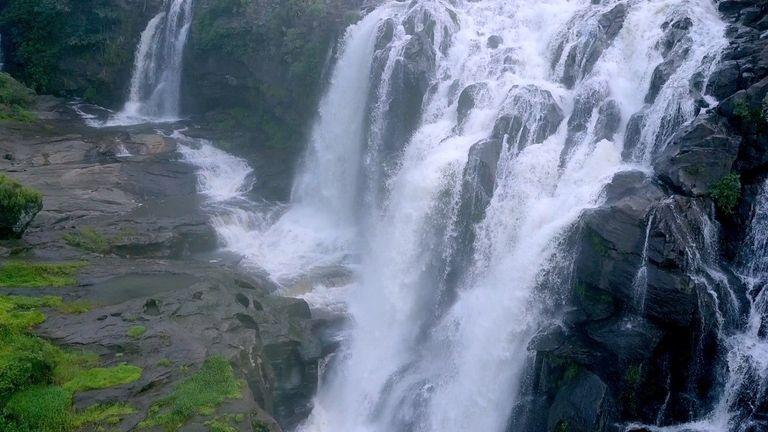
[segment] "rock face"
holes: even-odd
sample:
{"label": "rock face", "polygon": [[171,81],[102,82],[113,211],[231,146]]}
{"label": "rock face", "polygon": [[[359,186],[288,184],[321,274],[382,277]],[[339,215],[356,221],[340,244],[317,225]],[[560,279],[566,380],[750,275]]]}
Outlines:
{"label": "rock face", "polygon": [[[692,123],[673,134],[654,163],[654,174],[626,171],[615,176],[604,192],[605,202],[601,207],[588,211],[573,230],[567,244],[574,249],[571,280],[562,296],[558,318],[531,341],[532,371],[524,387],[529,405],[526,431],[615,431],[630,423],[663,425],[678,424],[700,418],[710,411],[721,388],[724,371],[724,350],[718,331],[739,329],[747,309],[745,288],[730,269],[751,216],[755,193],[768,176],[768,121],[765,110],[768,92],[767,44],[756,35],[768,30],[768,5],[760,1],[718,1],[718,8],[731,22],[728,31],[731,43],[705,89],[721,101],[715,109],[703,110]],[[588,132],[588,124],[601,125],[594,138],[612,136],[620,119],[600,89],[592,89],[578,96],[568,126],[568,139]],[[650,103],[690,49],[689,23],[685,18],[664,23],[663,60],[654,72],[645,100]],[[733,192],[739,202],[730,213],[714,205],[714,189],[723,178],[735,176],[742,181]],[[625,153],[631,152],[644,118],[642,111],[628,120]],[[748,408],[760,428],[765,426],[766,408],[762,406]],[[567,85],[581,75],[566,69],[562,81]],[[697,85],[690,91],[701,92],[704,87]]]}
{"label": "rock face", "polygon": [[[79,393],[74,402],[78,410],[99,403],[129,402],[138,411],[121,422],[118,430],[134,430],[152,404],[170,392],[186,375],[184,369],[196,369],[208,358],[217,354],[229,360],[247,384],[242,398],[221,404],[215,415],[244,414],[237,430],[259,432],[291,429],[308,415],[318,380],[318,363],[323,348],[314,333],[316,324],[305,301],[273,296],[274,284],[264,278],[239,274],[237,266],[209,260],[218,242],[197,194],[194,169],[178,161],[175,142],[151,128],[138,127],[124,131],[85,128],[65,104],[49,104],[48,119],[29,124],[4,122],[0,132],[1,171],[41,191],[47,205],[32,224],[22,243],[0,243],[0,254],[23,252],[28,259],[87,261],[76,287],[39,292],[64,296],[68,300],[81,300],[94,305],[89,312],[74,316],[47,311],[48,319],[39,329],[41,334],[59,344],[94,351],[108,365],[127,362],[144,368],[140,381],[117,388]],[[85,241],[71,241],[86,229],[106,245],[97,249]],[[207,430],[206,417],[196,417],[186,424],[184,430]],[[129,330],[138,325],[147,329],[141,336],[131,336]],[[28,291],[2,289],[3,293],[30,295]]]}

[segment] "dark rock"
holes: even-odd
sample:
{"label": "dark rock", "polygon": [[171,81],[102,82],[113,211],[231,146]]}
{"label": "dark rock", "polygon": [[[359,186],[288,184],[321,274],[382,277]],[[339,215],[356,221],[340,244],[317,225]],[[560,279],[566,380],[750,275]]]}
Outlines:
{"label": "dark rock", "polygon": [[694,196],[703,196],[709,193],[711,187],[731,172],[739,150],[740,140],[727,132],[724,127],[716,117],[709,116],[698,119],[675,134],[668,146],[654,161],[654,167],[660,178],[676,190]]}
{"label": "dark rock", "polygon": [[488,85],[482,82],[472,84],[466,87],[461,93],[458,100],[457,110],[458,118],[458,124],[462,125],[469,113],[474,109],[478,102],[482,101],[484,99],[488,98],[489,94]]}
{"label": "dark rock", "polygon": [[519,151],[531,144],[540,143],[556,132],[564,117],[561,109],[549,91],[541,89],[535,86],[529,85],[527,86],[515,86],[511,88],[502,104],[498,118],[494,126],[492,137],[498,140],[506,140],[509,147]]}
{"label": "dark rock", "polygon": [[672,22],[666,22],[661,26],[665,33],[659,47],[664,61],[656,67],[653,73],[649,90],[645,98],[645,103],[652,104],[655,100],[662,88],[670,78],[684,62],[688,56],[693,42],[689,34],[691,28],[693,24],[690,18],[686,17],[682,17]]}
{"label": "dark rock", "polygon": [[614,419],[613,407],[615,403],[612,399],[607,385],[596,375],[585,371],[579,371],[575,377],[569,379],[557,394],[549,411],[547,426],[547,432],[559,432],[565,430],[571,432],[584,432],[605,431]]}
{"label": "dark rock", "polygon": [[488,38],[487,42],[487,46],[492,49],[496,49],[501,45],[503,44],[503,40],[501,36],[496,35],[492,35]]}

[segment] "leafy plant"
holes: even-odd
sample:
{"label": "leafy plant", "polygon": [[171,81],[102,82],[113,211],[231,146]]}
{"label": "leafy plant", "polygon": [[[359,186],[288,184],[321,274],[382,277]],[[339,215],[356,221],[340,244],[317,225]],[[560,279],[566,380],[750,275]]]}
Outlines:
{"label": "leafy plant", "polygon": [[741,185],[740,176],[735,173],[731,173],[720,180],[710,188],[710,195],[715,202],[718,208],[726,214],[731,214],[741,198]]}

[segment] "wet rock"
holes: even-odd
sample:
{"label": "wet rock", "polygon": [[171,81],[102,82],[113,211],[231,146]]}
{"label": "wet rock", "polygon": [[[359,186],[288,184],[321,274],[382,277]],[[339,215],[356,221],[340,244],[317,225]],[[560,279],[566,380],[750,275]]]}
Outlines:
{"label": "wet rock", "polygon": [[458,120],[458,124],[462,125],[471,111],[479,103],[484,99],[487,99],[489,95],[488,85],[482,82],[480,83],[475,83],[468,86],[463,90],[459,96],[457,108]]}
{"label": "wet rock", "polygon": [[576,432],[583,432],[604,431],[613,422],[613,407],[615,403],[612,399],[607,385],[597,376],[586,371],[578,371],[575,376],[568,379],[558,392],[549,411],[547,426],[547,432],[557,432],[565,430]]}
{"label": "wet rock", "polygon": [[656,67],[653,73],[649,90],[645,98],[645,103],[652,104],[655,100],[662,88],[673,74],[676,72],[688,56],[693,42],[689,34],[694,23],[687,17],[683,17],[672,22],[666,22],[661,26],[665,32],[664,36],[660,43],[660,50],[664,61]]}
{"label": "wet rock", "polygon": [[675,134],[665,150],[654,160],[654,167],[660,179],[676,190],[692,196],[702,196],[707,195],[713,185],[731,172],[739,151],[740,139],[727,132],[724,125],[714,115],[698,119]]}
{"label": "wet rock", "polygon": [[[627,15],[627,7],[624,3],[620,3],[598,16],[586,18],[597,21],[589,35],[574,34],[573,38],[580,38],[576,41],[562,40],[557,49],[557,53],[554,58],[553,67],[562,62],[562,76],[561,81],[567,88],[573,88],[576,82],[588,75],[604,51],[611,45],[623,26]],[[570,27],[581,24],[581,20],[586,19],[580,15],[571,23]],[[574,42],[568,51],[564,53],[564,49],[570,42]]]}
{"label": "wet rock", "polygon": [[518,151],[531,144],[541,143],[547,138],[555,133],[562,122],[564,118],[563,112],[549,91],[541,89],[535,86],[530,85],[526,86],[514,86],[508,93],[500,110],[500,115],[495,123],[492,135],[493,139],[504,140],[506,135],[507,144]]}
{"label": "wet rock", "polygon": [[501,36],[496,35],[492,35],[488,38],[487,42],[487,46],[492,49],[496,49],[501,45],[503,44],[503,40]]}

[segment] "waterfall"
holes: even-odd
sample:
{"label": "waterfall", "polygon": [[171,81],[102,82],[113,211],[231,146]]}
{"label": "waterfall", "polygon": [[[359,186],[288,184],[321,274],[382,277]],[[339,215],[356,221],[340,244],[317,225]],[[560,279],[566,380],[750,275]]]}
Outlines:
{"label": "waterfall", "polygon": [[175,121],[179,119],[179,101],[183,53],[192,19],[192,0],[165,0],[163,7],[149,22],[142,33],[135,53],[134,66],[128,99],[122,110],[105,122],[102,126],[130,125],[143,123]]}
{"label": "waterfall", "polygon": [[[569,275],[571,253],[567,240],[584,212],[602,205],[604,187],[619,172],[629,167],[646,169],[673,133],[696,116],[696,106],[708,100],[703,84],[726,43],[725,28],[711,0],[540,0],[487,0],[481,1],[419,0],[410,2],[385,1],[348,29],[341,43],[330,82],[322,100],[289,205],[257,210],[258,203],[244,202],[251,175],[240,160],[228,158],[201,142],[181,149],[186,159],[200,167],[200,189],[225,210],[215,212],[214,225],[226,248],[243,256],[245,264],[263,269],[284,285],[320,268],[344,266],[356,274],[350,288],[340,293],[349,317],[338,352],[327,362],[311,416],[298,429],[304,432],[429,432],[514,430],[523,421],[515,416],[525,367],[532,359],[527,347]],[[721,277],[708,263],[716,248],[710,241],[717,227],[704,215],[701,221],[679,221],[681,237],[692,223],[705,230],[706,251],[688,254],[703,283]],[[641,267],[636,279],[638,309],[642,307],[646,275]],[[660,78],[655,71],[662,63],[670,73]],[[722,294],[711,290],[714,302]]]}
{"label": "waterfall", "polygon": [[[426,1],[385,3],[348,31],[347,41],[370,37],[372,24],[377,22],[365,140],[351,124],[350,134],[362,149],[351,151],[348,140],[323,148],[325,161],[361,159],[362,167],[335,172],[323,168],[312,143],[302,178],[331,174],[333,179],[312,192],[325,212],[339,209],[339,221],[346,221],[351,203],[354,207],[358,280],[345,299],[350,320],[342,346],[325,371],[312,413],[301,431],[505,431],[520,421],[513,414],[529,352],[527,346],[555,289],[545,286],[556,272],[570,267],[565,239],[584,211],[602,204],[602,187],[628,162],[647,165],[673,131],[694,118],[697,95],[692,82],[697,74],[706,76],[725,45],[724,26],[709,0],[621,1],[600,2],[559,0],[458,2]],[[666,52],[665,29],[678,20],[689,22],[685,54]],[[666,81],[658,82],[653,69],[673,57],[676,68]],[[357,102],[358,94],[346,92],[340,108]],[[296,193],[288,215],[307,201]],[[337,67],[353,60],[347,50],[339,56]],[[325,198],[342,191],[347,200],[341,203]],[[340,90],[342,82],[331,83],[328,96]],[[315,130],[331,127],[320,118]]]}

